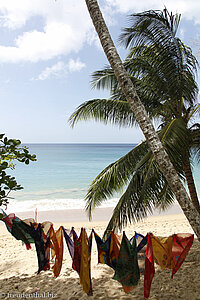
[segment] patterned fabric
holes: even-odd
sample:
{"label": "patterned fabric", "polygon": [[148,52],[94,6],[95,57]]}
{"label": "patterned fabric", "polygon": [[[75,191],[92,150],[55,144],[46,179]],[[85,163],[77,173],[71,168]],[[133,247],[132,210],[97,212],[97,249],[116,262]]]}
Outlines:
{"label": "patterned fabric", "polygon": [[111,232],[108,236],[108,237],[104,243],[103,241],[95,231],[93,229],[94,236],[96,241],[98,253],[98,263],[105,264],[106,264],[111,267],[110,256],[110,250],[111,236]]}
{"label": "patterned fabric", "polygon": [[108,236],[107,240],[104,243],[103,240],[96,234],[97,233],[93,230],[95,238],[97,244],[98,254],[98,263],[106,264],[115,270],[119,253],[121,241],[121,236],[119,236],[113,232],[111,232]]}
{"label": "patterned fabric", "polygon": [[71,238],[72,236],[72,231],[70,231],[70,232],[63,227],[62,226],[63,230],[63,231],[65,239],[70,255],[73,260],[74,256],[74,243]]}
{"label": "patterned fabric", "polygon": [[145,267],[145,259],[146,247],[148,238],[148,234],[145,236],[142,235],[136,232],[135,233],[137,248],[138,262],[140,273],[140,275],[144,275]]}
{"label": "patterned fabric", "polygon": [[127,238],[124,231],[119,254],[117,264],[115,272],[113,279],[117,280],[122,284],[123,288],[126,293],[130,292],[137,285],[140,278],[140,273],[137,258],[136,238],[134,236],[133,242],[133,246]]}
{"label": "patterned fabric", "polygon": [[154,259],[152,246],[151,239],[151,234],[148,234],[147,246],[146,251],[145,265],[144,282],[144,298],[148,298],[150,294],[150,290],[152,281],[155,273],[154,263]]}
{"label": "patterned fabric", "polygon": [[18,240],[20,240],[25,243],[27,250],[31,249],[31,247],[30,243],[34,243],[34,239],[31,234],[30,230],[30,226],[23,222],[23,221],[16,217],[17,218],[13,219],[12,224],[11,234]]}
{"label": "patterned fabric", "polygon": [[2,220],[5,224],[7,228],[7,230],[11,233],[12,228],[13,220],[17,218],[14,213],[10,213],[12,214],[6,215],[2,218]]}
{"label": "patterned fabric", "polygon": [[55,257],[55,263],[53,267],[52,266],[53,272],[55,277],[58,277],[60,273],[62,267],[63,255],[63,234],[62,225],[55,233],[53,226],[51,226],[49,230],[49,235],[51,243],[51,253],[53,260]]}
{"label": "patterned fabric", "polygon": [[91,258],[92,236],[92,232],[88,240],[87,234],[84,228],[81,228],[81,232],[79,238],[77,235],[73,228],[72,227],[72,232],[74,244],[74,255],[73,259],[72,268],[76,271],[77,271],[80,277],[80,284],[82,285],[84,292],[86,292],[89,296],[93,294],[92,290],[91,275],[91,270],[90,266]]}
{"label": "patterned fabric", "polygon": [[[49,237],[44,236],[43,230],[42,229],[42,225],[39,223],[36,228],[35,228],[33,224],[31,224],[30,229],[30,233],[32,237],[34,240],[37,254],[38,262],[38,274],[43,270],[49,270],[50,268],[49,259],[50,261],[50,242]],[[26,226],[30,226],[28,225],[26,224]]]}
{"label": "patterned fabric", "polygon": [[178,270],[181,266],[185,259],[192,245],[194,239],[194,235],[192,234],[175,234],[174,233],[173,238],[174,236],[172,248],[172,252],[173,266],[171,278],[173,278],[174,275]]}
{"label": "patterned fabric", "polygon": [[137,246],[137,252],[139,252],[141,250],[146,246],[148,238],[148,234],[145,236],[142,235],[136,232],[135,233],[136,240]]}
{"label": "patterned fabric", "polygon": [[92,232],[91,234],[89,238],[89,240],[87,234],[84,228],[82,229],[81,244],[81,254],[80,273],[80,284],[82,285],[84,292],[88,294],[88,295],[92,295],[93,294],[92,290],[91,275],[91,270],[90,266],[91,258],[92,236]]}
{"label": "patterned fabric", "polygon": [[82,236],[83,228],[81,228],[81,232],[79,238],[78,237],[76,233],[72,227],[73,240],[74,242],[74,255],[72,264],[72,268],[80,275],[80,271],[81,257],[81,252],[82,240]]}
{"label": "patterned fabric", "polygon": [[112,231],[111,234],[110,252],[109,254],[110,256],[110,263],[113,269],[115,270],[116,268],[117,263],[120,249],[121,241],[122,237],[120,234],[120,236],[116,234]]}
{"label": "patterned fabric", "polygon": [[153,253],[155,261],[161,268],[163,270],[166,268],[171,269],[172,267],[172,250],[173,236],[169,236],[168,238],[159,238],[151,234],[151,239],[153,251]]}
{"label": "patterned fabric", "polygon": [[31,247],[30,243],[34,243],[34,239],[31,237],[30,232],[30,227],[17,217],[16,217],[14,213],[12,213],[8,215],[2,210],[2,212],[3,216],[1,220],[5,223],[6,226],[8,231],[18,240],[20,240],[25,243],[27,250],[31,249]]}

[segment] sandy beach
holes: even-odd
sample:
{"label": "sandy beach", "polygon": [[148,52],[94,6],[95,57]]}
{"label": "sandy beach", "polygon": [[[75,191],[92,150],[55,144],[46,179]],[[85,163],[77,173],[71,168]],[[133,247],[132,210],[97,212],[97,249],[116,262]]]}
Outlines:
{"label": "sandy beach", "polygon": [[[51,271],[42,272],[37,276],[37,258],[34,244],[31,250],[26,250],[25,246],[14,238],[7,230],[2,221],[0,227],[0,299],[25,299],[25,296],[30,299],[38,298],[71,300],[86,299],[144,299],[143,294],[143,279],[142,277],[137,287],[129,294],[125,294],[120,284],[116,281],[112,279],[114,273],[112,269],[105,265],[97,264],[97,250],[95,241],[93,238],[91,269],[94,294],[89,298],[82,290],[77,273],[71,268],[72,262],[65,244],[63,263],[61,273],[59,277],[55,279]],[[151,289],[150,299],[181,299],[200,300],[200,246],[199,242],[195,239],[191,249],[185,261],[180,269],[175,275],[173,281],[170,277],[171,273],[168,269],[162,272],[158,269],[154,277]],[[53,222],[55,230],[61,225],[70,230],[73,225],[78,235],[80,232],[80,228],[85,226],[88,235],[93,227],[101,237],[105,229],[112,209],[97,209],[92,222],[87,222],[87,216],[80,211],[50,212],[39,212],[38,221],[48,220]],[[193,231],[183,214],[164,215],[149,217],[138,223],[129,225],[125,229],[127,237],[131,238],[135,230],[141,234],[145,234],[150,231],[156,235],[161,236],[168,236],[174,233],[193,233]],[[32,213],[21,213],[17,214],[20,218],[33,217]]]}

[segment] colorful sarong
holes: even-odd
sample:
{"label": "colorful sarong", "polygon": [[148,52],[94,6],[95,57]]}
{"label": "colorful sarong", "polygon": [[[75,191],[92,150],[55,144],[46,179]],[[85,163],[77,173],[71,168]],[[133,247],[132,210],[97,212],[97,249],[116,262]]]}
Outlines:
{"label": "colorful sarong", "polygon": [[17,217],[16,217],[14,213],[12,213],[8,215],[2,210],[3,217],[1,219],[5,224],[7,228],[8,231],[18,240],[20,240],[25,243],[27,250],[31,249],[31,247],[30,243],[34,243],[34,239],[31,237],[30,232],[30,227],[20,219]]}
{"label": "colorful sarong", "polygon": [[51,255],[54,260],[55,257],[55,263],[53,267],[52,266],[53,272],[55,277],[58,277],[60,273],[62,267],[63,255],[63,232],[62,225],[55,233],[53,226],[51,226],[49,230],[49,235],[51,243]]}
{"label": "colorful sarong", "polygon": [[72,231],[74,243],[74,256],[73,260],[72,267],[75,271],[77,271],[80,277],[80,282],[83,287],[84,292],[86,292],[89,296],[93,294],[92,292],[91,275],[90,263],[91,259],[92,236],[92,232],[88,240],[87,234],[84,228],[81,228],[81,232],[79,238],[73,228],[72,227]]}
{"label": "colorful sarong", "polygon": [[111,236],[111,232],[108,236],[105,242],[101,239],[97,233],[93,230],[94,236],[96,241],[98,253],[98,263],[105,264],[106,264],[111,267],[112,267],[110,261],[110,250]]}
{"label": "colorful sarong", "polygon": [[111,265],[115,271],[117,263],[120,249],[122,237],[120,234],[120,236],[116,234],[112,231],[111,234],[110,252],[110,261]]}
{"label": "colorful sarong", "polygon": [[145,259],[146,247],[148,238],[148,234],[145,236],[142,235],[136,232],[135,233],[137,248],[138,262],[140,273],[140,275],[144,275],[145,267]]}
{"label": "colorful sarong", "polygon": [[[49,259],[50,261],[50,242],[49,237],[44,236],[42,225],[39,223],[37,226],[37,227],[32,224],[31,223],[30,229],[30,233],[32,237],[34,240],[37,254],[38,262],[38,274],[43,270],[49,270],[50,268]],[[26,226],[30,226],[28,225],[26,224]]]}
{"label": "colorful sarong", "polygon": [[115,273],[113,279],[117,280],[122,284],[123,288],[126,293],[130,292],[137,285],[140,278],[140,273],[138,264],[137,255],[136,239],[134,236],[133,243],[132,245],[130,242],[127,238],[124,231],[122,240],[118,258]]}
{"label": "colorful sarong", "polygon": [[31,249],[31,247],[30,243],[34,243],[35,242],[34,239],[31,234],[30,227],[30,226],[23,222],[23,221],[16,217],[17,218],[13,219],[12,224],[11,234],[18,240],[22,240],[25,243],[27,250]]}
{"label": "colorful sarong", "polygon": [[83,287],[84,292],[88,294],[88,295],[92,295],[93,294],[92,290],[91,275],[91,270],[90,266],[91,261],[91,257],[92,237],[92,232],[90,235],[89,240],[85,229],[82,230],[81,249],[81,255],[80,274],[80,283]]}
{"label": "colorful sarong", "polygon": [[81,258],[81,254],[82,238],[82,234],[83,228],[81,228],[81,232],[79,238],[78,237],[75,231],[74,232],[74,228],[72,228],[73,239],[74,243],[74,255],[72,263],[72,267],[80,276],[80,270]]}
{"label": "colorful sarong", "polygon": [[173,237],[174,237],[173,241],[172,250],[173,266],[171,278],[173,278],[174,275],[178,270],[181,266],[185,259],[192,245],[194,239],[194,235],[192,234],[174,234]]}
{"label": "colorful sarong", "polygon": [[72,229],[69,233],[63,226],[63,231],[65,239],[70,255],[73,260],[74,257],[74,243],[71,238],[72,234]]}
{"label": "colorful sarong", "polygon": [[169,236],[168,238],[163,238],[157,237],[152,234],[151,235],[151,239],[153,251],[153,253],[155,261],[161,268],[163,270],[166,268],[171,269],[172,267],[172,250],[173,236]]}
{"label": "colorful sarong", "polygon": [[97,233],[93,230],[95,238],[97,244],[98,254],[98,263],[106,264],[115,270],[119,253],[121,241],[121,236],[119,236],[113,232],[111,232],[108,236],[107,240],[104,243],[103,240],[96,234]]}
{"label": "colorful sarong", "polygon": [[154,259],[152,246],[151,239],[151,234],[148,234],[147,246],[146,251],[145,265],[144,282],[144,298],[148,298],[150,294],[150,290],[152,281],[155,273],[154,263]]}

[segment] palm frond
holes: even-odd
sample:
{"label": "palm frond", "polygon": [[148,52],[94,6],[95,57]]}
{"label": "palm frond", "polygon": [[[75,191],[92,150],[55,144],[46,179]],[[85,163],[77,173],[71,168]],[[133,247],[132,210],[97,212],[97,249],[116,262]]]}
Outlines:
{"label": "palm frond", "polygon": [[86,202],[86,211],[88,212],[90,219],[93,209],[98,206],[106,199],[112,196],[116,192],[122,192],[123,188],[129,181],[129,179],[133,172],[136,166],[139,167],[138,162],[142,159],[143,165],[145,162],[144,158],[149,152],[146,142],[142,142],[142,143],[138,145],[128,153],[124,156],[115,162],[106,167],[92,182],[89,187],[87,194],[85,198]]}
{"label": "palm frond", "polygon": [[120,100],[114,99],[95,99],[84,102],[80,105],[70,117],[68,121],[73,128],[77,122],[82,121],[86,121],[91,120],[100,121],[106,124],[110,123],[114,125],[122,126],[127,127],[127,126],[132,127],[135,123],[135,117],[127,101]]}
{"label": "palm frond", "polygon": [[153,209],[158,208],[163,210],[167,208],[172,204],[174,200],[174,196],[164,177],[160,171],[158,166],[155,161],[150,161],[148,165],[134,173],[130,182],[126,190],[119,200],[114,210],[111,218],[104,234],[104,238],[111,230],[119,229],[120,230],[127,225],[128,221],[130,223],[138,221],[142,219],[153,212]]}
{"label": "palm frond", "polygon": [[93,73],[92,76],[91,84],[92,88],[103,89],[105,89],[112,90],[114,87],[119,86],[115,75],[113,70],[109,67],[107,67],[102,70],[99,70]]}
{"label": "palm frond", "polygon": [[131,26],[123,29],[124,33],[122,33],[120,37],[120,41],[127,47],[132,47],[141,45],[145,45],[160,44],[165,45],[166,41],[168,41],[174,38],[176,34],[180,20],[180,15],[176,14],[174,15],[170,14],[165,8],[163,11],[159,10],[151,10],[140,13],[134,14],[133,13],[130,17]]}

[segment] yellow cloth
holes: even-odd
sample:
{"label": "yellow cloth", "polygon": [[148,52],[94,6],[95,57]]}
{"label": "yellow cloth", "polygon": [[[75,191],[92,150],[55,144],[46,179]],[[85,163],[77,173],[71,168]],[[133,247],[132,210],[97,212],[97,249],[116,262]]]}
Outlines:
{"label": "yellow cloth", "polygon": [[[89,243],[92,241],[89,241],[89,240],[85,229],[83,227],[82,232],[82,236],[81,255],[80,274],[80,284],[82,285],[84,292],[91,295],[92,293],[91,276],[90,272],[90,268],[91,252]],[[90,239],[92,238],[91,236]]]}
{"label": "yellow cloth", "polygon": [[152,243],[153,253],[155,260],[155,261],[161,268],[163,270],[166,268],[172,269],[172,250],[173,236],[171,236],[167,238],[161,238],[155,237],[152,233],[151,235],[151,239]]}
{"label": "yellow cloth", "polygon": [[49,234],[51,243],[51,252],[52,260],[55,256],[55,263],[53,267],[52,266],[53,272],[55,277],[58,277],[60,273],[62,265],[63,257],[63,233],[62,226],[55,232],[52,224],[49,230]]}

